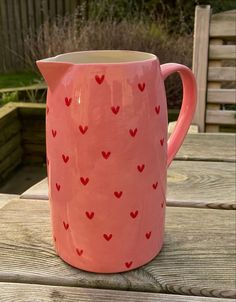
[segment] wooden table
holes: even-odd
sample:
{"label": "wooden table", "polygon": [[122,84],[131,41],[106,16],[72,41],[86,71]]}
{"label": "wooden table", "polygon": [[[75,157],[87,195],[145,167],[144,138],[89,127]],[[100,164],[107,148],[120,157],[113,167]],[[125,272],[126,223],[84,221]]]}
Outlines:
{"label": "wooden table", "polygon": [[73,268],[61,260],[56,254],[54,250],[51,236],[49,206],[47,199],[47,179],[31,188],[19,197],[0,196],[0,301],[141,301],[227,301],[236,299],[235,222],[235,136],[223,134],[194,134],[187,137],[183,146],[168,171],[168,192],[165,243],[161,253],[150,263],[138,269],[129,272],[109,275],[89,273]]}

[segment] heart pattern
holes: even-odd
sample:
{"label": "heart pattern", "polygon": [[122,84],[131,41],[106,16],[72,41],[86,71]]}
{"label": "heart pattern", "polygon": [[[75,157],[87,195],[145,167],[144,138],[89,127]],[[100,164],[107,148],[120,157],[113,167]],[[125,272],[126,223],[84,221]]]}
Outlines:
{"label": "heart pattern", "polygon": [[122,191],[117,192],[116,190],[114,193],[115,197],[119,198],[117,199],[121,198],[121,197],[123,193]]}
{"label": "heart pattern", "polygon": [[143,163],[142,165],[138,165],[137,168],[140,173],[142,173],[145,167],[145,166]]}
{"label": "heart pattern", "polygon": [[63,223],[65,230],[68,230],[69,226],[69,223],[66,223],[64,220]]}
{"label": "heart pattern", "polygon": [[85,126],[79,125],[79,129],[82,134],[84,135],[88,129],[88,126]]}
{"label": "heart pattern", "polygon": [[138,216],[138,210],[134,211],[136,212],[130,212],[130,216],[134,219]]}
{"label": "heart pattern", "polygon": [[57,134],[57,131],[56,130],[52,129],[52,136],[55,138]]}
{"label": "heart pattern", "polygon": [[76,253],[80,256],[82,256],[83,253],[83,249],[79,250],[81,249],[76,248]]}
{"label": "heart pattern", "polygon": [[86,211],[85,213],[88,219],[91,219],[89,220],[93,219],[94,216],[94,212],[90,212]]}
{"label": "heart pattern", "polygon": [[81,183],[85,186],[88,184],[89,180],[88,176],[87,178],[81,177],[80,178]]}
{"label": "heart pattern", "polygon": [[106,239],[104,240],[110,241],[112,238],[112,234],[103,234],[103,237]]}
{"label": "heart pattern", "polygon": [[155,109],[156,114],[159,115],[160,111],[160,105],[158,106],[156,106]]}
{"label": "heart pattern", "polygon": [[60,191],[61,186],[59,185],[61,184],[56,183],[56,187],[57,191]]}
{"label": "heart pattern", "polygon": [[[147,186],[149,186],[150,192],[153,190],[157,190],[158,186],[158,182],[155,178],[151,180],[147,178],[149,173],[141,173],[145,170],[147,164],[147,172],[149,171],[149,165],[147,160],[145,163],[139,162],[140,158],[133,158],[137,160],[136,165],[137,170],[133,167],[137,175],[137,171],[143,175],[140,179],[146,179]],[[144,130],[137,124],[138,128],[133,125],[129,125],[127,129],[123,129],[131,142],[132,146],[135,146],[143,136]],[[115,149],[106,149],[106,147],[111,148],[108,146],[104,146],[100,149],[101,151],[97,150],[97,155],[104,159],[100,161],[108,167],[113,164],[113,158],[116,158],[117,154]],[[126,211],[123,215],[128,219],[130,224],[132,223],[133,227],[139,226],[140,221],[142,221],[145,209],[142,208],[138,209],[130,211],[130,210]],[[94,207],[94,211],[82,209],[82,213],[84,221],[91,221],[87,224],[93,227],[93,224],[99,222],[100,214],[98,210]],[[121,187],[125,192],[123,195],[123,191],[111,191],[110,193],[114,200],[121,199],[121,202],[113,202],[114,205],[121,206],[127,206],[125,202],[128,202],[129,194],[129,190],[125,191],[125,187]],[[120,119],[125,117],[126,112],[125,111],[125,106],[120,107],[119,105],[115,105],[109,108],[108,106],[109,113],[110,111],[117,117],[114,119],[112,118],[113,121],[119,123]],[[87,142],[87,138],[89,139],[90,135],[93,135],[93,124],[89,130],[89,136],[87,136],[83,139],[83,135],[87,134],[89,126],[85,124],[77,124],[77,134],[79,130],[80,135],[77,138]],[[119,233],[117,237],[114,229],[109,229],[110,233],[106,233],[100,232],[100,240],[104,239],[105,241],[109,242],[111,241],[115,243],[118,238],[119,240]],[[64,111],[68,113],[71,109],[70,108],[66,109],[66,107],[70,107],[74,109],[77,103],[73,102],[72,104],[72,98],[68,96],[64,98],[64,105],[63,103],[63,98],[60,106],[64,106]],[[73,156],[69,151],[69,155],[65,153],[61,149],[61,155],[59,155],[61,162],[65,164],[69,163],[68,167],[70,167]],[[57,192],[61,192],[61,183],[63,190],[59,195],[58,193],[59,199],[66,191],[66,184],[63,184],[63,182],[59,177],[59,182],[56,182],[54,188]],[[152,233],[153,232],[149,230],[154,226],[150,225],[150,226],[146,225],[147,229],[143,231],[142,236],[143,240],[152,240]],[[102,85],[105,79],[105,75],[104,74],[100,75],[95,75],[94,78],[96,82],[94,85],[98,88],[101,84],[104,89],[107,87]],[[79,179],[82,185],[81,189],[88,193],[87,189],[83,188],[87,186],[90,181],[89,177],[85,176],[81,176]],[[54,138],[59,134],[58,138],[59,140],[64,135],[62,129],[58,128],[51,129],[52,137]],[[135,83],[136,87],[136,93],[140,93],[137,91],[144,92],[147,87],[145,82]],[[68,217],[63,221],[63,225],[60,226],[66,231],[70,228],[70,224],[73,225]],[[161,109],[160,105],[154,105],[151,109],[152,114],[161,116],[160,113]],[[123,259],[123,264],[128,270],[133,266],[133,262],[136,259],[131,257],[132,261],[129,260],[125,262],[126,259]],[[80,247],[74,248],[74,254],[80,257],[84,254],[84,250]],[[92,181],[88,188],[92,188],[97,179],[93,177],[90,177]],[[51,111],[51,104],[50,106],[50,116],[47,118],[51,119],[51,117],[54,113],[54,107]],[[159,140],[161,146],[163,146],[165,140],[162,136]],[[49,115],[49,107],[46,105],[46,114]],[[164,202],[158,204],[158,206],[162,208],[164,207]],[[69,236],[70,233],[72,233],[72,227],[71,232],[64,232],[65,236]],[[49,167],[53,166],[53,159],[50,155],[50,159],[52,162]],[[154,194],[159,194],[160,190],[159,190]],[[114,138],[117,139],[116,135],[114,132]],[[51,139],[56,143],[59,141]],[[119,114],[121,107],[122,109],[121,114]],[[49,164],[49,161],[47,157],[47,164]],[[56,243],[56,238],[54,235],[54,240]],[[103,163],[107,160],[107,164]],[[153,116],[150,113],[150,118]],[[133,140],[135,137],[139,138]],[[147,95],[145,92],[145,98]],[[155,114],[153,110],[153,109],[155,109]],[[129,169],[128,165],[126,169]],[[108,171],[108,177],[109,175],[109,169]],[[96,217],[94,216],[96,211]],[[137,176],[139,180],[139,175]],[[109,244],[108,246],[113,246]],[[133,155],[136,156],[136,154]]]}
{"label": "heart pattern", "polygon": [[111,153],[111,152],[108,151],[108,152],[103,151],[101,152],[103,157],[105,158],[103,159],[108,159]]}
{"label": "heart pattern", "polygon": [[158,182],[157,182],[152,185],[152,186],[154,190],[156,190],[158,185]]}
{"label": "heart pattern", "polygon": [[69,156],[64,154],[62,154],[62,158],[65,163],[67,163],[69,160]]}
{"label": "heart pattern", "polygon": [[142,93],[144,90],[146,85],[144,84],[146,83],[139,83],[138,86],[139,89]]}
{"label": "heart pattern", "polygon": [[102,76],[96,75],[95,78],[96,82],[100,85],[103,83],[105,76],[106,75],[100,75]]}
{"label": "heart pattern", "polygon": [[130,268],[132,266],[133,262],[131,261],[129,262],[125,262],[125,266],[128,268]]}
{"label": "heart pattern", "polygon": [[72,100],[72,98],[65,97],[65,103],[68,108],[71,104]]}
{"label": "heart pattern", "polygon": [[129,132],[132,137],[136,137],[135,136],[137,132],[137,128],[133,129],[130,129]]}
{"label": "heart pattern", "polygon": [[119,111],[120,107],[118,106],[114,107],[113,105],[111,108],[111,109],[114,114],[117,115]]}

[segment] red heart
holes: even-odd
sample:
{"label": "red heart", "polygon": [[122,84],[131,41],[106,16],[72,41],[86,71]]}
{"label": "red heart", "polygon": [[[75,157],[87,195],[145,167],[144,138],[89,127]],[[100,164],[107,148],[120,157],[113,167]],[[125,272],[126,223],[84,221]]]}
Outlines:
{"label": "red heart", "polygon": [[160,142],[161,146],[163,146],[164,142],[164,138],[163,138],[159,140],[161,141]]}
{"label": "red heart", "polygon": [[88,177],[86,178],[80,177],[80,180],[81,182],[84,186],[87,185],[88,181],[89,183],[89,178]]}
{"label": "red heart", "polygon": [[80,251],[77,247],[76,250],[76,251],[79,256],[81,256],[83,254],[83,250],[81,249]]}
{"label": "red heart", "polygon": [[137,168],[140,173],[144,170],[145,166],[143,163],[142,165],[138,165]]}
{"label": "red heart", "polygon": [[46,106],[46,114],[50,113],[49,112],[49,108],[50,107]]}
{"label": "red heart", "polygon": [[162,209],[164,206],[164,202],[162,202],[161,205]]}
{"label": "red heart", "polygon": [[122,196],[123,192],[122,191],[118,192],[116,192],[118,191],[114,192],[114,195],[118,198],[120,198]]}
{"label": "red heart", "polygon": [[108,152],[102,151],[102,156],[106,159],[108,159],[111,153],[112,152]]}
{"label": "red heart", "polygon": [[138,214],[138,210],[134,211],[136,212],[130,212],[130,216],[134,219],[136,218]]}
{"label": "red heart", "polygon": [[104,82],[105,75],[100,75],[102,76],[96,75],[95,77],[95,81],[96,80],[98,84],[102,84],[103,80]]}
{"label": "red heart", "polygon": [[62,155],[63,160],[66,164],[68,162],[69,158],[70,157],[63,154]]}
{"label": "red heart", "polygon": [[84,126],[84,128],[81,124],[79,127],[80,132],[83,134],[85,134],[88,129],[88,126]]}
{"label": "red heart", "polygon": [[115,107],[113,106],[112,105],[111,109],[114,114],[118,114],[120,107],[118,106]]}
{"label": "red heart", "polygon": [[109,234],[103,234],[103,237],[108,241],[112,238],[112,234],[107,235]]}
{"label": "red heart", "polygon": [[61,187],[60,185],[61,184],[56,183],[56,187],[59,192]]}
{"label": "red heart", "polygon": [[145,234],[147,239],[150,239],[152,231],[151,233],[151,231]]}
{"label": "red heart", "polygon": [[63,224],[66,231],[69,227],[69,224],[64,222],[63,220]]}
{"label": "red heart", "polygon": [[160,110],[160,105],[157,107],[156,105],[155,109],[157,116],[159,114]]}
{"label": "red heart", "polygon": [[54,138],[57,134],[57,131],[52,129],[52,134]]}
{"label": "red heart", "polygon": [[152,185],[152,186],[155,191],[158,185],[158,182],[157,182]]}
{"label": "red heart", "polygon": [[135,130],[130,129],[129,132],[132,137],[134,137],[135,136],[137,132],[137,128],[133,129]]}
{"label": "red heart", "polygon": [[94,212],[87,212],[86,210],[86,215],[88,219],[92,219],[94,216]]}
{"label": "red heart", "polygon": [[54,234],[53,239],[55,243],[56,241],[56,236]]}
{"label": "red heart", "polygon": [[70,106],[71,102],[72,102],[72,98],[70,98],[66,97],[65,100],[65,102],[66,106]]}
{"label": "red heart", "polygon": [[130,262],[126,262],[125,264],[127,268],[130,268],[133,262],[131,260]]}
{"label": "red heart", "polygon": [[141,92],[143,92],[145,88],[145,83],[140,83],[139,82],[138,87]]}

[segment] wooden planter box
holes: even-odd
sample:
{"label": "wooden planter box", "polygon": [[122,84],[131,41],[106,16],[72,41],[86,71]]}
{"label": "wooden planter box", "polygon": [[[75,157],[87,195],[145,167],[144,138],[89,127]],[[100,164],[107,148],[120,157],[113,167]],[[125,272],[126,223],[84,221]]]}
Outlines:
{"label": "wooden planter box", "polygon": [[46,156],[45,143],[45,104],[23,103],[9,103],[1,108],[0,109],[0,183],[4,181],[13,170],[21,164],[39,164],[44,165]]}
{"label": "wooden planter box", "polygon": [[[30,165],[45,165],[46,154],[45,141],[45,104],[31,103],[9,103],[1,108],[0,109],[0,183],[5,180],[10,173],[14,171],[15,168],[21,164]],[[172,121],[176,119],[178,114],[178,110],[169,110],[169,121]]]}

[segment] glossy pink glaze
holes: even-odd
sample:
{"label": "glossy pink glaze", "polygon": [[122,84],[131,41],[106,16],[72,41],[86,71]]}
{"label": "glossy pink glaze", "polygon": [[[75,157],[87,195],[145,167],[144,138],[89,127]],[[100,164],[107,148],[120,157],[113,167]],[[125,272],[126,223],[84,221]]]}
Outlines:
{"label": "glossy pink glaze", "polygon": [[182,128],[176,129],[169,147],[169,163],[180,146],[189,126],[195,107],[195,82],[190,70],[180,65],[164,65],[161,72],[158,58],[149,60],[127,63],[115,63],[75,64],[42,60],[37,63],[49,86],[47,98],[46,138],[49,190],[54,241],[58,255],[69,264],[81,269],[94,272],[108,273],[126,271],[136,268],[148,262],[158,254],[162,247],[164,234],[165,204],[167,172],[167,106],[163,78],[173,72],[178,71],[183,75],[186,95],[180,117]]}

